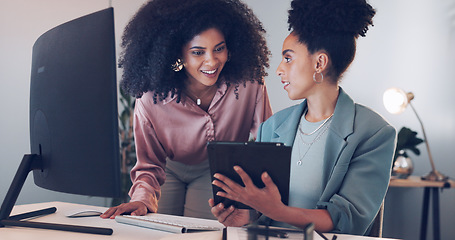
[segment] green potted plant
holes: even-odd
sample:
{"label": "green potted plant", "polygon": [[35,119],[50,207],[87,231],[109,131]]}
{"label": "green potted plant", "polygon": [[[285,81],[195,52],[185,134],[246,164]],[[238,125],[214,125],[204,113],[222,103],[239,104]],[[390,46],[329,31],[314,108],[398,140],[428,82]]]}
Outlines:
{"label": "green potted plant", "polygon": [[397,143],[394,159],[394,162],[392,170],[392,176],[399,178],[406,178],[413,173],[414,168],[412,160],[406,152],[407,150],[411,151],[416,155],[420,155],[420,150],[416,147],[425,140],[417,137],[417,132],[413,131],[406,127],[402,127],[398,134]]}

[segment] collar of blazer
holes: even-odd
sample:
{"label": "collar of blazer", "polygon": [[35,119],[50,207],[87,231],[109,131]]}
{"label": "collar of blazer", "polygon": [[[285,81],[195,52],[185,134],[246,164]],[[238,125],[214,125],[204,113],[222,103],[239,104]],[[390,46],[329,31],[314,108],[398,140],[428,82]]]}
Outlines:
{"label": "collar of blazer", "polygon": [[[355,112],[355,106],[354,102],[344,91],[340,86],[339,95],[333,117],[332,123],[330,128],[331,132],[335,134],[342,139],[346,139],[349,135],[353,133],[354,122]],[[295,108],[294,109],[286,120],[280,126],[275,129],[275,133],[278,137],[275,141],[284,143],[288,146],[292,146],[294,141],[297,129],[301,116],[307,107],[307,103],[305,99],[304,101]]]}

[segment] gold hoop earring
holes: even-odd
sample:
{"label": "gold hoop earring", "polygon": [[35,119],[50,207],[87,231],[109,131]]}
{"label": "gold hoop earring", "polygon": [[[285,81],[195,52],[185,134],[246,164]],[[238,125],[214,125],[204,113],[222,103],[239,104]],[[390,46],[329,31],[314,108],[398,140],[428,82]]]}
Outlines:
{"label": "gold hoop earring", "polygon": [[323,72],[319,73],[320,74],[321,78],[319,82],[316,78],[316,73],[318,73],[317,70],[315,73],[314,71],[313,77],[313,81],[317,84],[321,84],[323,81],[324,77],[322,73]]}
{"label": "gold hoop earring", "polygon": [[182,70],[183,68],[183,63],[181,59],[179,58],[178,58],[175,63],[171,65],[173,71],[178,72]]}

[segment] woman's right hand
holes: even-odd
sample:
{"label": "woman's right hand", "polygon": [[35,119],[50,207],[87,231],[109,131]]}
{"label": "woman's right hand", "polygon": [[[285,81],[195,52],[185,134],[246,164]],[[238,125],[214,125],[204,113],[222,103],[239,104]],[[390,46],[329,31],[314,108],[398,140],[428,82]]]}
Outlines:
{"label": "woman's right hand", "polygon": [[121,204],[115,207],[110,208],[99,217],[106,219],[107,218],[114,219],[115,217],[124,213],[129,213],[134,216],[139,216],[147,214],[147,208],[145,204],[141,202],[137,201],[134,202],[130,202]]}

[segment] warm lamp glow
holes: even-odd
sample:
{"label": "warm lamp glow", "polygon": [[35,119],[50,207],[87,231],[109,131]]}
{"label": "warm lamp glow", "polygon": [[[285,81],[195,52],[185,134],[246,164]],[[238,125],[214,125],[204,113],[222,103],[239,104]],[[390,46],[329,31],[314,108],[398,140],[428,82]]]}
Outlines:
{"label": "warm lamp glow", "polygon": [[387,111],[393,114],[398,114],[403,112],[406,108],[410,101],[413,99],[414,95],[411,93],[406,93],[402,90],[398,88],[388,88],[384,93],[383,98],[383,102],[385,107]]}
{"label": "warm lamp glow", "polygon": [[423,124],[419,116],[411,103],[414,98],[413,93],[409,92],[407,93],[402,90],[398,88],[388,88],[384,93],[383,98],[383,102],[385,107],[387,111],[393,114],[397,114],[401,113],[405,110],[408,105],[410,105],[416,116],[422,128],[422,131],[424,136],[424,140],[428,153],[429,160],[432,168],[432,171],[428,174],[422,177],[423,180],[438,181],[445,181],[449,178],[436,170],[432,156],[429,146],[428,141]]}

